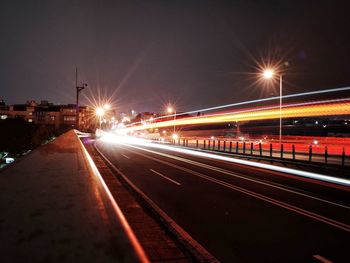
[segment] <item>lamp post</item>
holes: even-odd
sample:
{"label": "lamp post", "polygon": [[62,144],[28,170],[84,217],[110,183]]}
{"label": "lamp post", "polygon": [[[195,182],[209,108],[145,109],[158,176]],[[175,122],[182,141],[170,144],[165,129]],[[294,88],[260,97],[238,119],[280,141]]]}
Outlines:
{"label": "lamp post", "polygon": [[75,84],[76,88],[76,127],[79,131],[79,94],[84,88],[88,86],[85,82],[82,86],[78,86],[77,81],[78,83],[78,69],[76,66],[76,86]]}
{"label": "lamp post", "polygon": [[[282,141],[282,99],[283,95],[282,91],[283,79],[283,75],[281,74],[279,74],[279,87],[280,91],[279,102],[279,143],[283,142]],[[272,69],[265,69],[262,74],[263,78],[268,80],[273,78],[276,74],[274,70]]]}
{"label": "lamp post", "polygon": [[174,112],[174,119],[173,122],[174,120],[173,134],[175,134],[175,126],[176,114],[176,110],[172,109],[174,108],[170,106],[167,108],[167,112],[170,114]]}
{"label": "lamp post", "polygon": [[99,126],[101,130],[102,117],[105,113],[105,112],[104,108],[100,107],[98,107],[97,109],[96,107],[95,113],[99,118]]}

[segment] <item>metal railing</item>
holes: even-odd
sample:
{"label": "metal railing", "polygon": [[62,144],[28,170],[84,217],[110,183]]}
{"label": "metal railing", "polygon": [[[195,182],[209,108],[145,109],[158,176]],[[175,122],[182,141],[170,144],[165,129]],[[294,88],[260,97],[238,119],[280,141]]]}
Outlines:
{"label": "metal railing", "polygon": [[319,164],[330,164],[344,166],[350,166],[349,156],[346,153],[346,147],[341,147],[343,148],[335,153],[329,153],[329,146],[324,146],[308,144],[283,143],[269,142],[246,141],[238,140],[216,139],[204,139],[182,138],[175,140],[170,140],[171,144],[180,146],[221,152],[226,153],[230,153],[249,157],[275,159],[294,161],[300,161]]}

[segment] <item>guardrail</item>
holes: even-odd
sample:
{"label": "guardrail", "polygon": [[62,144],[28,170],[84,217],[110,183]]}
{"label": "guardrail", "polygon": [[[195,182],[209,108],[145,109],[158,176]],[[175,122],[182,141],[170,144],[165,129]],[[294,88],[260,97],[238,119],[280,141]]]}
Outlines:
{"label": "guardrail", "polygon": [[283,143],[269,142],[242,140],[212,139],[204,139],[180,138],[176,140],[170,140],[170,144],[194,148],[237,154],[247,156],[276,159],[295,161],[302,161],[311,163],[326,164],[331,164],[343,166],[350,166],[349,155],[346,153],[350,151],[350,147],[343,146],[339,151],[330,153],[328,145],[323,146],[310,144],[305,144]]}

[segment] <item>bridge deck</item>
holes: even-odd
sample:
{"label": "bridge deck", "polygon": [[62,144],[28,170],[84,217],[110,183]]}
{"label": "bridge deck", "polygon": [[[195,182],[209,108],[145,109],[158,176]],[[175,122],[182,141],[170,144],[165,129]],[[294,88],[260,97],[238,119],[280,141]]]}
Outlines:
{"label": "bridge deck", "polygon": [[73,130],[61,136],[52,142],[37,149],[27,156],[0,172],[0,241],[1,247],[0,262],[77,262],[133,262],[137,260],[129,240],[126,236],[119,221],[114,218],[107,196],[101,189],[100,184],[92,174],[83,153],[78,139]]}

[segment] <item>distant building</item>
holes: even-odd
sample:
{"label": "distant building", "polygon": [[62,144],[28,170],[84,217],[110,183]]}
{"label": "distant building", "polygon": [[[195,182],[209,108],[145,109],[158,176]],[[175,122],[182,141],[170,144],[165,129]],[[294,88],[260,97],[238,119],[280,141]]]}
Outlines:
{"label": "distant building", "polygon": [[[0,103],[0,119],[4,120],[8,118],[21,118],[28,122],[34,123],[40,125],[48,125],[53,126],[57,129],[64,129],[76,126],[76,104],[60,105],[55,105],[46,101],[41,101],[40,105],[33,101],[29,101],[25,104],[5,105],[5,103]],[[85,106],[79,106],[79,122],[81,130],[87,130],[95,128],[95,118],[93,118],[94,112],[92,108]]]}

